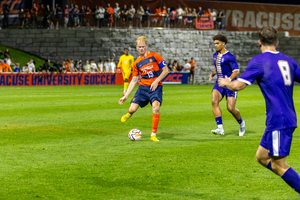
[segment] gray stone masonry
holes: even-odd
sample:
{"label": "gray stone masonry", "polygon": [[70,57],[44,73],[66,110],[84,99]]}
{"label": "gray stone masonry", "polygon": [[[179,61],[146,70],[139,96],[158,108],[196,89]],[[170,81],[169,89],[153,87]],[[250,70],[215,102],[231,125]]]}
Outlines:
{"label": "gray stone masonry", "polygon": [[[143,29],[111,29],[91,30],[87,29],[67,30],[21,30],[5,29],[0,31],[0,44],[17,49],[22,50],[45,59],[49,59],[54,62],[70,58],[83,60],[94,59],[97,61],[101,59],[105,60],[109,57],[114,57],[116,62],[123,53],[123,48],[128,47],[134,58],[138,58],[138,53],[135,47],[135,42],[136,38],[143,35],[148,37],[149,50],[158,53],[165,59],[166,63],[170,60],[176,60],[183,64],[185,59],[189,59],[193,56],[197,64],[195,75],[196,84],[212,84],[216,80],[208,81],[209,75],[214,69],[213,60],[212,56],[215,50],[212,38],[215,34],[222,33],[228,37],[229,41],[225,48],[235,55],[240,68],[241,74],[246,68],[247,64],[252,57],[260,53],[257,43],[258,37],[258,33],[254,32],[234,32],[204,31],[192,30],[188,31],[184,30],[165,30]],[[278,50],[290,56],[295,59],[300,63],[300,37],[289,37],[283,32],[278,34],[280,43]]]}

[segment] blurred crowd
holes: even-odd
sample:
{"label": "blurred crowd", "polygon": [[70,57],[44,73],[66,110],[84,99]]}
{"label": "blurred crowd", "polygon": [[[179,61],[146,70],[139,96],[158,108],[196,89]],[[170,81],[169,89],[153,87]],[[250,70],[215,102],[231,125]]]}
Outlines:
{"label": "blurred crowd", "polygon": [[[195,27],[195,20],[202,17],[211,18],[213,19],[215,25],[215,29],[224,29],[224,11],[220,10],[212,9],[203,10],[202,7],[194,8],[189,8],[187,7],[183,8],[179,5],[176,7],[167,8],[166,6],[158,7],[154,10],[151,10],[147,5],[146,7],[140,6],[136,9],[133,4],[129,5],[124,4],[122,9],[117,2],[113,8],[109,3],[106,5],[96,5],[93,7],[73,4],[67,5],[62,8],[59,4],[56,4],[54,9],[51,9],[49,5],[45,5],[41,4],[33,4],[32,9],[20,9],[18,15],[20,28],[39,28],[58,29],[63,27],[66,28],[75,28],[83,26],[88,28],[119,27],[126,27],[130,28],[135,27],[154,27],[177,28],[191,28]],[[8,21],[9,9],[7,6],[3,8],[2,28],[8,28]]]}

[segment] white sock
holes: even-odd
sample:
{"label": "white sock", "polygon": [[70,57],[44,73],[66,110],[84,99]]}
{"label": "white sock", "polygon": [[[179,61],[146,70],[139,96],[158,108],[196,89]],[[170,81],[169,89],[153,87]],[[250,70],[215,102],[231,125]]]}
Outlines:
{"label": "white sock", "polygon": [[221,124],[222,125],[218,125],[218,128],[223,130],[223,125]]}
{"label": "white sock", "polygon": [[156,136],[156,133],[153,133],[152,131],[151,136],[155,135],[153,136]]}
{"label": "white sock", "polygon": [[124,93],[126,93],[126,89],[124,89]]}

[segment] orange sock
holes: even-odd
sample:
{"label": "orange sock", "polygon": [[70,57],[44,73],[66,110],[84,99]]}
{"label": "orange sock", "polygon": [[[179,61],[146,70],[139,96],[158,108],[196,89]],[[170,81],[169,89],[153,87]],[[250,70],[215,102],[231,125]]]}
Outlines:
{"label": "orange sock", "polygon": [[160,114],[153,114],[152,123],[152,133],[156,133],[157,131],[158,125],[160,118]]}

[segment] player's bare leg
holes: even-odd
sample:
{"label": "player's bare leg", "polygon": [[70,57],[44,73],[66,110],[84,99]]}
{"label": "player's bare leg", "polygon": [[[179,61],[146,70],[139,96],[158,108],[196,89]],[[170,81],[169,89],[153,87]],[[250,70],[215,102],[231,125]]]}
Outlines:
{"label": "player's bare leg", "polygon": [[128,113],[122,116],[121,121],[121,122],[125,122],[138,110],[139,106],[139,105],[135,103],[131,103],[131,104],[128,110]]}
{"label": "player's bare leg", "polygon": [[236,99],[233,97],[228,97],[227,100],[227,107],[228,111],[232,114],[240,125],[239,132],[239,136],[243,136],[245,132],[245,121],[243,121],[239,111],[235,106],[236,104]]}
{"label": "player's bare leg", "polygon": [[218,128],[214,130],[210,131],[214,134],[217,134],[224,135],[224,131],[222,121],[222,114],[221,109],[219,105],[219,103],[222,99],[222,96],[218,90],[213,90],[212,93],[212,99],[211,104],[212,102],[212,108],[213,114],[215,118]]}
{"label": "player's bare leg", "polygon": [[152,127],[151,140],[153,141],[157,141],[155,142],[159,141],[156,137],[157,127],[158,129],[158,124],[160,119],[160,115],[159,111],[161,103],[159,101],[155,100],[152,104],[153,117],[152,120]]}
{"label": "player's bare leg", "polygon": [[286,163],[287,156],[271,157],[268,154],[268,150],[261,146],[260,145],[256,153],[256,159],[260,164],[269,169],[279,176],[291,187],[297,192],[300,194],[300,177],[298,173]]}

